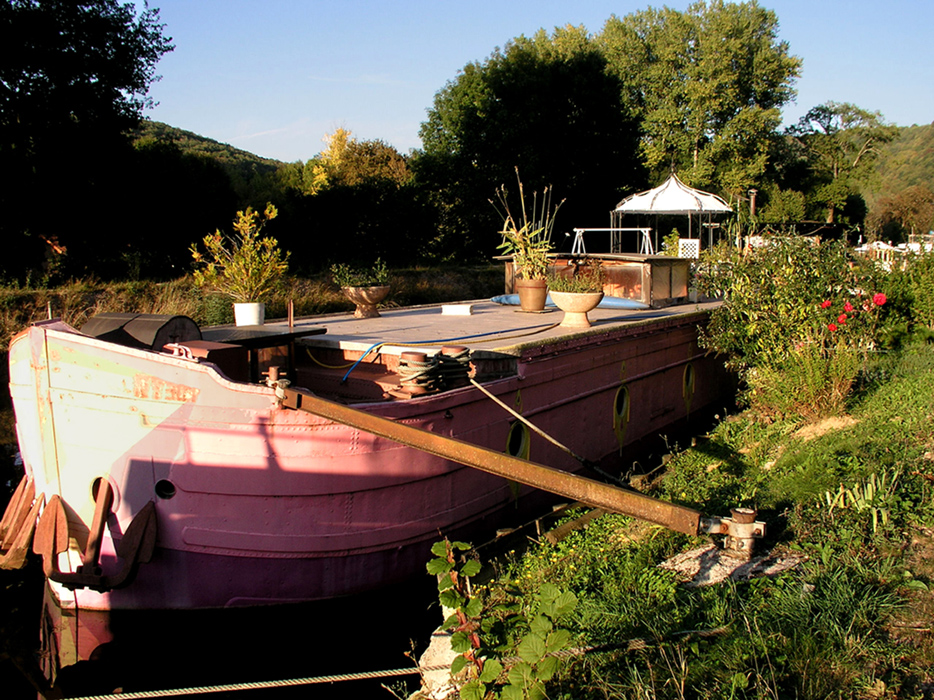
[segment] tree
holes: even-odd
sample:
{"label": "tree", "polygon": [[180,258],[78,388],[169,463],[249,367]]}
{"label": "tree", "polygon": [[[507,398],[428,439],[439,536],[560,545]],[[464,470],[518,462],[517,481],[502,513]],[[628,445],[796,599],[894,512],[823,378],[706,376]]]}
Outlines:
{"label": "tree", "polygon": [[811,108],[788,132],[801,149],[802,157],[809,165],[816,180],[814,197],[825,209],[827,223],[834,223],[836,212],[846,204],[848,198],[858,193],[861,179],[868,171],[879,154],[879,147],[897,136],[897,128],[885,123],[880,112],[870,112],[848,103],[830,102]]}
{"label": "tree", "polygon": [[785,225],[798,223],[805,220],[805,195],[797,190],[787,190],[772,186],[765,191],[766,197],[765,205],[758,216],[758,220],[763,223]]}
{"label": "tree", "polygon": [[333,263],[352,263],[369,266],[378,257],[393,267],[408,267],[422,260],[424,243],[434,234],[434,221],[430,206],[423,198],[422,191],[411,183],[399,185],[388,179],[371,179],[355,185],[332,185],[313,196],[305,195],[292,203],[296,220],[302,224],[297,230],[279,235],[281,244],[293,252],[294,271],[304,273],[318,272]]}
{"label": "tree", "polygon": [[934,191],[934,124],[898,127],[896,137],[890,142],[880,148],[880,156],[875,162],[872,170],[875,177],[873,183],[866,183],[862,191],[871,202],[876,196],[896,193],[912,185],[923,185]]}
{"label": "tree", "polygon": [[0,66],[0,166],[9,184],[0,196],[5,215],[0,225],[8,241],[34,265],[55,239],[74,257],[79,257],[104,228],[124,225],[107,221],[103,211],[98,218],[77,216],[79,211],[108,200],[109,187],[126,175],[118,170],[132,154],[126,132],[140,122],[142,110],[153,103],[147,92],[155,78],[155,63],[174,46],[162,34],[158,11],[147,6],[139,14],[132,3],[121,4],[115,0],[9,0],[0,5],[0,41],[6,55]]}
{"label": "tree", "polygon": [[125,161],[127,168],[123,173],[133,173],[122,183],[113,183],[106,214],[115,221],[128,222],[119,238],[94,266],[94,271],[98,276],[161,279],[178,277],[191,267],[191,258],[187,248],[195,241],[201,240],[206,233],[229,224],[230,212],[241,206],[225,167],[214,157],[184,151],[173,142],[149,137],[136,140],[133,156]]}
{"label": "tree", "polygon": [[597,40],[606,57],[610,70],[620,79],[625,100],[641,120],[641,152],[643,160],[657,178],[674,169],[686,182],[737,194],[755,185],[765,171],[770,144],[780,123],[780,108],[794,96],[793,83],[799,74],[801,59],[790,55],[788,44],[777,39],[778,21],[775,13],[759,6],[755,1],[735,4],[718,0],[694,3],[685,13],[667,8],[642,10],[620,19],[612,15]]}
{"label": "tree", "polygon": [[297,270],[304,273],[316,272],[332,262],[353,262],[368,266],[377,256],[391,265],[410,265],[420,259],[419,242],[431,239],[434,224],[421,189],[415,184],[410,172],[407,158],[381,140],[357,141],[349,130],[339,128],[332,134],[325,134],[326,149],[310,160],[282,165],[278,172],[278,181],[283,194],[283,210],[290,221],[285,221],[280,239],[295,255]]}
{"label": "tree", "polygon": [[495,252],[502,222],[489,202],[498,186],[514,182],[516,166],[528,193],[553,185],[554,197],[567,200],[560,217],[568,226],[607,226],[608,212],[625,191],[645,184],[635,154],[637,127],[623,104],[618,80],[606,72],[606,61],[584,28],[567,26],[549,34],[540,30],[532,38],[518,37],[484,61],[469,64],[436,95],[429,116],[420,131],[423,147],[413,163],[418,179],[434,192],[441,216],[439,237],[431,244],[451,257],[487,257]]}
{"label": "tree", "polygon": [[347,129],[339,128],[332,134],[326,134],[324,140],[327,146],[320,154],[306,163],[302,169],[300,189],[306,193],[314,195],[330,186],[354,186],[370,180],[388,180],[400,185],[407,181],[410,176],[405,157],[400,154],[391,146],[380,140],[357,141]]}
{"label": "tree", "polygon": [[928,232],[934,224],[934,192],[925,185],[913,185],[895,194],[883,197],[874,205],[868,222],[871,233],[877,235],[881,234],[888,239],[903,239],[905,233],[912,235]]}

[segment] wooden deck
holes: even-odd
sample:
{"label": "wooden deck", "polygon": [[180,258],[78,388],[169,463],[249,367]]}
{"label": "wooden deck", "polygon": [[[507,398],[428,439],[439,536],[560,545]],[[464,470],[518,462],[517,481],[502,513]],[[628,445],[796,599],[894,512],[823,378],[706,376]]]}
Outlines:
{"label": "wooden deck", "polygon": [[[397,354],[417,346],[433,352],[445,345],[465,345],[476,351],[484,351],[517,356],[525,346],[551,343],[564,338],[597,336],[622,326],[642,324],[706,312],[717,306],[718,302],[693,303],[648,310],[595,309],[588,314],[593,326],[587,330],[560,328],[563,312],[557,309],[547,310],[543,313],[526,313],[513,306],[502,305],[485,300],[459,303],[471,304],[473,312],[470,316],[444,313],[444,304],[381,310],[381,317],[372,319],[356,319],[349,313],[323,315],[296,320],[295,328],[319,324],[327,329],[326,334],[305,338],[298,342],[303,345],[363,352],[380,343],[382,354]],[[267,325],[282,325],[284,331],[288,327],[283,321]]]}

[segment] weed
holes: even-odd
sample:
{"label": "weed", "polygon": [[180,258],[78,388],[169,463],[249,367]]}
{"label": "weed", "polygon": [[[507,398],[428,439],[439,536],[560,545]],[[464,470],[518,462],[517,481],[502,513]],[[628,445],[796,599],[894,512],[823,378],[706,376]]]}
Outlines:
{"label": "weed", "polygon": [[523,557],[508,565],[489,589],[492,597],[500,585],[532,596],[542,580],[551,581],[578,596],[577,612],[567,626],[584,647],[599,650],[571,662],[547,684],[549,697],[588,700],[623,697],[660,699],[903,698],[930,697],[934,651],[928,631],[934,627],[934,607],[931,603],[934,503],[934,346],[911,343],[897,353],[873,353],[864,368],[873,379],[847,402],[848,413],[814,424],[786,417],[763,423],[750,413],[728,417],[695,446],[674,454],[652,495],[685,503],[711,515],[726,506],[753,504],[773,514],[769,523],[779,556],[784,548],[807,555],[807,563],[778,576],[701,588],[684,588],[674,574],[655,568],[665,558],[699,542],[621,516],[603,515],[558,544],[535,543]]}
{"label": "weed", "polygon": [[573,636],[560,623],[574,611],[578,600],[573,593],[562,592],[551,583],[543,584],[537,594],[521,601],[516,597],[491,598],[471,590],[471,578],[480,572],[481,566],[474,558],[459,562],[458,553],[471,548],[465,543],[443,540],[432,547],[433,558],[427,565],[428,572],[438,576],[439,599],[443,607],[454,610],[444,623],[444,629],[453,630],[451,645],[453,651],[460,652],[451,665],[452,676],[464,675],[459,696],[464,700],[482,700],[489,697],[505,700],[539,700],[546,697],[545,684],[553,678],[559,667],[559,654],[569,646]]}
{"label": "weed", "polygon": [[890,504],[896,497],[896,487],[901,472],[897,471],[891,475],[884,473],[880,476],[873,472],[866,481],[847,488],[842,483],[836,492],[826,491],[824,495],[824,499],[828,507],[828,516],[832,518],[835,509],[851,509],[858,513],[866,512],[871,516],[873,533],[877,531],[880,525],[886,526],[889,524]]}

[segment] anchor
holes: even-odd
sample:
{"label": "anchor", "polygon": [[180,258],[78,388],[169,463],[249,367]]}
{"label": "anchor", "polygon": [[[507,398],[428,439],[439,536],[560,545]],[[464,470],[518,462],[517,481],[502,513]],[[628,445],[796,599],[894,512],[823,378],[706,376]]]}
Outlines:
{"label": "anchor", "polygon": [[95,510],[86,546],[81,556],[81,563],[74,572],[64,572],[59,569],[58,555],[68,550],[70,536],[68,520],[64,502],[59,495],[54,495],[44,510],[36,528],[33,550],[42,557],[44,573],[48,579],[60,583],[70,590],[85,588],[103,592],[129,585],[135,576],[139,564],[150,562],[155,546],[157,527],[155,505],[153,501],[148,502],[131,521],[117,547],[117,554],[123,561],[123,567],[117,574],[104,575],[100,563],[101,544],[105,526],[113,504],[113,488],[106,479],[100,479],[95,500]]}
{"label": "anchor", "polygon": [[5,511],[0,526],[0,569],[10,570],[23,568],[42,504],[42,499],[35,499],[35,484],[28,475],[24,475]]}

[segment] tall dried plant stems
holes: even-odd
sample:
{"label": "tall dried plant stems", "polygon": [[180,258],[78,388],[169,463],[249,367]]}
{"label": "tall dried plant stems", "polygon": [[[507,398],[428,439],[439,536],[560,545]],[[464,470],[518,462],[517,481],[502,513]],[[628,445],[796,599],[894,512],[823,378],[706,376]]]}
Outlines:
{"label": "tall dried plant stems", "polygon": [[565,200],[552,207],[552,187],[546,187],[540,196],[537,191],[532,193],[531,216],[529,215],[524,187],[516,167],[516,173],[519,195],[519,210],[514,212],[510,205],[506,187],[502,184],[496,191],[496,200],[489,200],[503,220],[503,226],[500,232],[503,238],[498,248],[504,254],[512,257],[516,275],[525,279],[545,279],[548,266],[548,255],[552,249],[551,236],[557,212]]}

